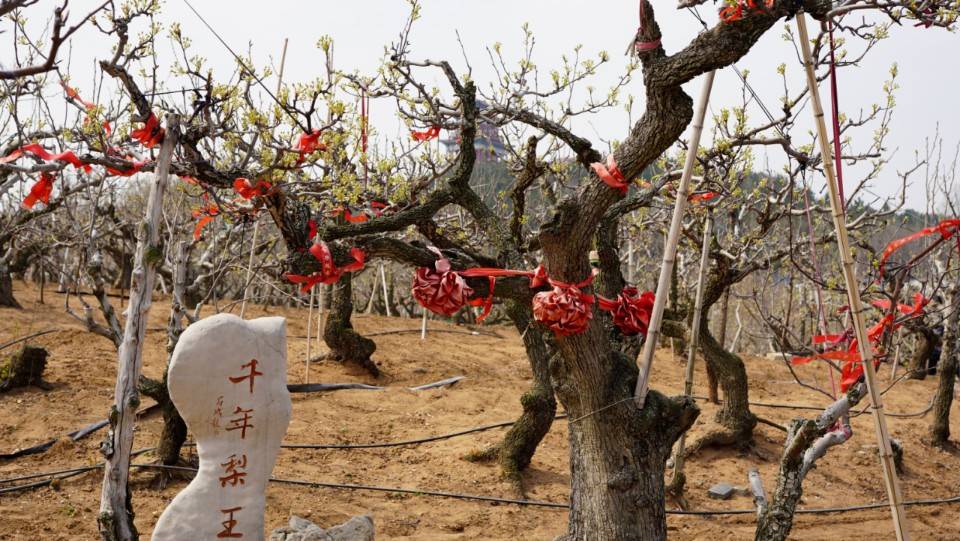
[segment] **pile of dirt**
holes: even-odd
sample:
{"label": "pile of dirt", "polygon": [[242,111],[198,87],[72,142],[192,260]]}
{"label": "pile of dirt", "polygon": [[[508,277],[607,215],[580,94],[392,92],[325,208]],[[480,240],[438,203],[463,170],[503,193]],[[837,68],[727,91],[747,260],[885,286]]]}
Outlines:
{"label": "pile of dirt", "polygon": [[[392,441],[440,434],[515,418],[520,412],[519,399],[532,380],[518,334],[507,326],[490,328],[499,336],[472,334],[454,326],[431,322],[431,328],[458,332],[432,333],[422,342],[418,332],[374,335],[382,377],[377,381],[330,361],[312,365],[311,382],[359,382],[388,386],[384,391],[353,390],[293,396],[294,412],[285,443],[359,443]],[[0,453],[38,444],[104,418],[113,399],[116,353],[110,341],[90,333],[63,311],[63,297],[46,292],[44,305],[37,304],[35,289],[21,286],[15,291],[25,310],[0,309],[0,342],[53,327],[61,330],[30,341],[50,351],[45,377],[53,389],[22,388],[0,395]],[[566,530],[565,510],[497,504],[419,495],[304,487],[272,484],[267,497],[267,530],[285,525],[290,515],[302,516],[323,527],[341,523],[358,514],[374,516],[378,539],[552,539]],[[512,497],[511,484],[501,479],[496,466],[465,462],[463,455],[497,442],[504,432],[499,429],[413,447],[353,450],[283,450],[274,472],[275,477]],[[0,540],[94,539],[102,473],[94,471],[48,487],[0,497]],[[885,500],[871,417],[866,414],[853,419],[854,439],[824,457],[805,482],[801,507],[831,507]],[[778,429],[760,423],[751,451],[707,450],[687,462],[687,498],[690,509],[751,509],[749,495],[721,502],[707,498],[706,490],[717,481],[745,487],[749,467],[758,468],[772,493],[784,436]],[[960,457],[931,448],[925,441],[930,415],[888,420],[893,436],[904,442],[906,471],[902,479],[906,499],[936,498],[960,494]],[[565,502],[569,495],[567,424],[557,420],[523,477],[528,499]],[[791,538],[801,540],[832,538],[875,540],[893,538],[887,508],[852,513],[799,516]],[[828,397],[798,385],[780,359],[747,358],[751,401],[825,406]],[[0,478],[98,463],[101,432],[78,442],[61,441],[44,454],[0,462]],[[708,517],[670,515],[668,522],[671,539],[753,539],[754,514]],[[133,474],[136,526],[147,539],[164,507],[186,483],[178,480],[160,491],[152,486],[156,471],[138,470]],[[303,383],[306,348],[306,310],[248,307],[248,316],[279,315],[288,317],[288,382]],[[956,539],[960,504],[908,508],[914,539]],[[923,412],[934,392],[935,379],[901,381],[885,395],[888,412]],[[162,299],[153,305],[144,358],[144,373],[159,378],[166,361],[164,325],[170,305]],[[674,395],[682,391],[683,359],[659,351],[652,387]],[[419,328],[418,320],[357,315],[353,320],[360,333]],[[154,446],[162,424],[159,413],[147,416],[137,428],[135,449]],[[816,412],[757,406],[753,411],[765,419],[778,424]],[[405,388],[459,375],[467,377],[453,387],[413,393]],[[802,380],[828,388],[823,366],[798,367]],[[690,436],[694,439],[708,428],[717,406],[701,403],[702,413]],[[699,365],[695,393],[705,396],[703,365]],[[960,436],[959,411],[952,412],[952,431]],[[889,368],[882,368],[881,382],[889,384]],[[147,453],[136,460],[143,463],[154,459]],[[313,344],[313,355],[326,348]]]}

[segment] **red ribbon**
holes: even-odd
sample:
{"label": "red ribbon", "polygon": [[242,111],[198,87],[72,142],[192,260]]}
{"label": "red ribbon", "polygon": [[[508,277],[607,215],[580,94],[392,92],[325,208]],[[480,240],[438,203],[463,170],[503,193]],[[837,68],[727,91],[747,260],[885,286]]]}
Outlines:
{"label": "red ribbon", "polygon": [[135,130],[131,131],[131,137],[147,148],[152,148],[163,141],[164,135],[164,129],[159,124],[157,117],[151,112],[143,127]]}
{"label": "red ribbon", "polygon": [[941,222],[937,225],[925,228],[917,232],[907,236],[890,242],[885,248],[882,254],[879,264],[880,275],[883,275],[885,263],[892,254],[906,245],[914,241],[939,232],[943,239],[948,239],[955,235],[960,229],[960,219],[949,219]]}
{"label": "red ribbon", "polygon": [[[897,310],[904,315],[915,316],[922,314],[927,303],[929,303],[929,299],[927,299],[920,293],[914,295],[914,305],[897,304]],[[884,299],[872,301],[873,305],[885,311],[890,311],[891,301]]]}
{"label": "red ribbon", "polygon": [[706,202],[716,198],[719,194],[715,192],[704,192],[702,193],[698,193],[692,194],[688,197],[688,201],[692,203],[702,202]]}
{"label": "red ribbon", "polygon": [[215,218],[220,212],[219,208],[214,203],[202,208],[194,210],[192,214],[194,218],[198,218],[193,235],[194,240],[199,240],[201,236],[203,228]]}
{"label": "red ribbon", "polygon": [[644,6],[645,0],[640,0],[639,7],[639,25],[636,38],[634,44],[635,52],[640,53],[652,50],[660,46],[661,44],[661,39],[657,39],[652,41],[640,41],[644,28],[644,14],[645,10]]}
{"label": "red ribbon", "polygon": [[[817,359],[838,361],[844,363],[841,367],[841,375],[840,390],[844,392],[859,380],[863,373],[862,359],[858,347],[858,341],[849,330],[843,334],[837,335],[818,335],[813,337],[813,344],[831,344],[838,345],[849,338],[849,343],[845,350],[840,348],[816,353],[810,356],[795,356],[790,361],[792,365],[802,365]],[[888,314],[867,330],[867,336],[872,348],[878,346],[881,338],[886,330],[894,330],[901,325],[895,322],[892,314]],[[879,360],[875,359],[874,364],[875,369],[879,364]],[[916,307],[908,307],[912,310]]]}
{"label": "red ribbon", "polygon": [[233,188],[244,200],[249,200],[256,196],[264,196],[269,194],[272,189],[272,185],[270,182],[260,179],[253,185],[247,178],[239,177],[234,180]]}
{"label": "red ribbon", "polygon": [[628,286],[623,289],[616,299],[608,299],[598,295],[598,307],[603,310],[611,312],[613,322],[625,336],[630,336],[641,334],[646,335],[656,295],[651,290],[641,293],[636,287]]}
{"label": "red ribbon", "polygon": [[61,82],[61,85],[64,89],[66,96],[70,99],[75,100],[84,106],[88,111],[96,108],[96,104],[86,101],[79,95],[78,91],[68,85],[64,82]]}
{"label": "red ribbon", "polygon": [[[725,7],[719,13],[720,18],[724,23],[728,23],[743,19],[748,8],[757,11],[763,11],[754,0],[738,0],[736,4]],[[768,8],[773,6],[775,0],[764,0],[764,5]]]}
{"label": "red ribbon", "polygon": [[68,163],[79,169],[87,173],[91,172],[91,166],[81,160],[70,150],[55,154],[51,153],[36,142],[21,147],[8,155],[0,159],[0,164],[9,163],[29,153],[44,161],[56,161]]}
{"label": "red ribbon", "polygon": [[141,171],[143,167],[152,162],[149,160],[132,160],[130,168],[121,170],[122,169],[117,169],[107,166],[106,170],[108,174],[114,176],[129,177]]}
{"label": "red ribbon", "polygon": [[292,283],[302,284],[301,291],[306,292],[318,284],[335,284],[345,272],[355,272],[360,270],[365,266],[366,255],[362,250],[356,247],[351,248],[350,254],[354,261],[342,267],[337,267],[334,262],[331,251],[325,242],[321,241],[313,244],[309,251],[321,264],[320,270],[310,275],[298,275],[289,273],[285,274],[285,278]]}
{"label": "red ribbon", "polygon": [[[497,277],[524,276],[530,278],[530,287],[535,288],[546,284],[548,279],[544,268],[540,265],[533,271],[527,271],[477,267],[458,272],[452,270],[449,260],[443,257],[439,250],[432,249],[439,257],[435,263],[435,269],[423,267],[417,269],[414,276],[412,290],[414,298],[425,308],[435,313],[450,316],[466,305],[483,307],[483,311],[477,319],[482,322],[491,311],[494,291]],[[484,298],[472,298],[474,291],[465,281],[464,277],[486,277],[489,281],[489,295]]]}
{"label": "red ribbon", "polygon": [[602,181],[612,188],[618,190],[624,195],[627,193],[629,186],[624,176],[617,166],[614,156],[612,154],[608,156],[606,165],[597,162],[591,164],[592,169]]}
{"label": "red ribbon", "polygon": [[322,133],[318,128],[309,133],[304,133],[299,136],[298,142],[295,148],[298,150],[299,154],[297,165],[301,164],[305,159],[306,155],[310,154],[318,150],[326,150],[326,145],[319,140]]}
{"label": "red ribbon", "polygon": [[415,140],[421,142],[431,140],[440,136],[441,127],[437,125],[433,125],[424,131],[411,131],[411,137]]}
{"label": "red ribbon", "polygon": [[22,206],[27,209],[32,209],[38,201],[48,204],[53,188],[55,177],[47,172],[41,172],[39,179],[34,183],[29,192],[22,202]]}

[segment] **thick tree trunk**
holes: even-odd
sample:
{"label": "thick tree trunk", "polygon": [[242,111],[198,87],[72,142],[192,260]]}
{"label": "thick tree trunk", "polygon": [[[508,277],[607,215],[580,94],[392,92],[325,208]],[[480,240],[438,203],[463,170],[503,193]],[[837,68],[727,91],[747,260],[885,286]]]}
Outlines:
{"label": "thick tree trunk", "polygon": [[15,298],[13,292],[13,283],[7,262],[5,257],[0,257],[0,306],[21,309],[22,307]]}
{"label": "thick tree trunk", "polygon": [[355,332],[351,323],[351,316],[353,311],[352,288],[352,274],[344,273],[336,284],[332,285],[332,291],[330,307],[325,320],[323,338],[330,351],[330,357],[340,362],[356,364],[375,377],[379,377],[379,369],[371,358],[376,349],[376,344],[371,340]]}
{"label": "thick tree trunk", "polygon": [[946,319],[938,372],[939,377],[938,386],[934,399],[933,416],[931,427],[931,438],[934,445],[943,447],[948,445],[950,435],[949,416],[954,394],[954,384],[957,376],[958,360],[958,346],[957,341],[959,332],[958,325],[960,321],[960,285],[954,284],[950,293],[950,312]]}
{"label": "thick tree trunk", "polygon": [[932,355],[940,340],[936,333],[929,327],[923,325],[915,327],[915,334],[917,337],[917,346],[911,359],[909,379],[924,380],[929,373],[929,366]]}
{"label": "thick tree trunk", "polygon": [[158,458],[158,463],[170,466],[177,465],[180,461],[180,454],[187,435],[187,426],[171,400],[167,391],[166,373],[162,382],[155,381],[147,378],[141,378],[140,385],[140,392],[146,396],[154,399],[160,406],[164,423],[155,453]]}
{"label": "thick tree trunk", "polygon": [[[721,311],[720,318],[718,339],[718,343],[724,348],[726,347],[726,341],[728,326],[730,288],[728,286],[725,290],[721,300],[720,311]],[[718,386],[719,384],[715,373],[713,367],[710,363],[705,363],[708,383],[708,398],[711,403],[718,404],[719,402]]]}
{"label": "thick tree trunk", "polygon": [[649,391],[643,410],[638,410],[632,394],[637,375],[636,366],[619,351],[608,349],[606,353],[594,350],[560,346],[564,354],[552,362],[553,376],[557,384],[557,394],[570,416],[571,509],[568,534],[560,539],[592,541],[666,540],[664,469],[673,445],[680,434],[692,425],[699,412],[692,400],[683,397],[667,398],[655,391]]}
{"label": "thick tree trunk", "polygon": [[730,445],[747,446],[752,440],[752,433],[758,418],[749,410],[749,397],[747,377],[744,364],[740,357],[725,350],[710,332],[707,319],[703,318],[700,328],[700,347],[708,366],[711,366],[723,391],[723,403],[715,420],[725,429],[722,431],[710,432],[692,446],[690,452],[693,453],[704,447],[715,445]]}

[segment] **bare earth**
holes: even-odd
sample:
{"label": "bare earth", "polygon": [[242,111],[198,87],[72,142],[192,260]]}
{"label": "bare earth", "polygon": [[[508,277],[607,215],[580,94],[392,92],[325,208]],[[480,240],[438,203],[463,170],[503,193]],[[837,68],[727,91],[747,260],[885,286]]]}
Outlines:
{"label": "bare earth", "polygon": [[[490,327],[502,337],[434,332],[422,343],[418,333],[378,335],[376,359],[385,375],[377,382],[329,361],[313,365],[311,382],[364,382],[390,386],[389,391],[347,391],[293,396],[294,411],[286,443],[353,443],[390,441],[434,435],[515,418],[531,376],[517,332],[507,327]],[[38,290],[18,284],[16,295],[26,310],[0,309],[0,343],[50,327],[62,330],[30,341],[51,351],[46,379],[55,385],[51,392],[27,387],[0,396],[0,453],[30,446],[104,418],[113,399],[116,353],[110,341],[87,332],[63,312],[63,298],[47,288],[44,306],[37,303]],[[379,539],[551,539],[564,532],[567,518],[563,510],[469,501],[420,495],[272,485],[267,498],[267,528],[282,526],[293,513],[327,527],[359,514],[373,515]],[[275,477],[514,497],[510,484],[501,480],[496,466],[467,463],[461,456],[499,441],[504,428],[413,447],[363,450],[283,450],[274,472]],[[0,540],[96,539],[101,473],[96,471],[63,481],[58,485],[0,497]],[[802,507],[814,508],[876,502],[885,499],[870,415],[854,418],[855,438],[823,459],[806,480]],[[726,502],[707,499],[706,488],[718,481],[745,487],[748,467],[760,468],[768,492],[772,492],[784,433],[762,423],[757,427],[755,451],[744,453],[728,450],[704,452],[687,464],[689,509],[751,509],[750,496],[735,496]],[[924,444],[930,415],[889,420],[892,433],[905,444],[904,496],[909,500],[960,495],[960,458]],[[801,540],[825,539],[870,540],[893,539],[887,508],[852,513],[799,516],[791,538]],[[568,496],[566,420],[556,421],[524,478],[528,499],[564,502]],[[64,438],[46,453],[0,463],[0,479],[97,463],[103,431],[76,443]],[[781,361],[748,358],[751,401],[825,405],[826,397],[797,385]],[[671,539],[753,539],[753,514],[709,517],[671,516],[668,521]],[[162,490],[152,489],[153,469],[133,473],[136,525],[146,540],[166,503],[186,484],[180,480]],[[959,539],[960,503],[936,506],[914,506],[907,510],[915,540]],[[254,307],[247,316],[280,315],[288,317],[288,382],[303,382],[307,311]],[[927,408],[936,380],[899,382],[885,397],[888,412],[917,412]],[[164,327],[170,305],[162,300],[154,305],[145,358],[145,374],[158,378],[166,361]],[[674,395],[682,390],[682,361],[667,350],[659,352],[652,387]],[[356,316],[354,323],[361,333],[419,328],[419,320]],[[154,446],[162,422],[158,413],[146,417],[138,427],[135,448]],[[452,388],[414,393],[404,388],[463,374],[467,379]],[[759,416],[781,424],[812,412],[754,407]],[[694,439],[708,427],[716,407],[701,402],[702,412],[691,434]],[[823,366],[804,366],[798,372],[806,380],[818,379],[826,386]],[[960,412],[953,410],[952,433],[960,435]],[[458,327],[431,322],[431,329],[464,330]],[[881,382],[889,383],[889,367],[881,368]],[[697,383],[705,381],[702,365],[698,365]],[[154,460],[148,453],[136,459],[141,463]],[[695,393],[706,394],[699,383]]]}

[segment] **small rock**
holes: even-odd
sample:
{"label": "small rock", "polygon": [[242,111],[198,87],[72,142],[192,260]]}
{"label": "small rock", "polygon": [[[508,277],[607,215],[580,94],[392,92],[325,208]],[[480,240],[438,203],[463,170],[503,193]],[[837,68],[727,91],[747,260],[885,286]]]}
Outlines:
{"label": "small rock", "polygon": [[372,518],[367,515],[352,518],[344,524],[326,530],[304,518],[296,516],[291,516],[288,527],[275,529],[270,536],[270,541],[373,541],[375,530]]}
{"label": "small rock", "polygon": [[355,516],[345,523],[341,525],[328,529],[326,533],[330,537],[331,541],[374,541],[375,529],[372,518],[369,515]]}
{"label": "small rock", "polygon": [[734,487],[726,483],[719,483],[712,486],[708,491],[708,497],[715,499],[726,500],[730,498],[734,492]]}

